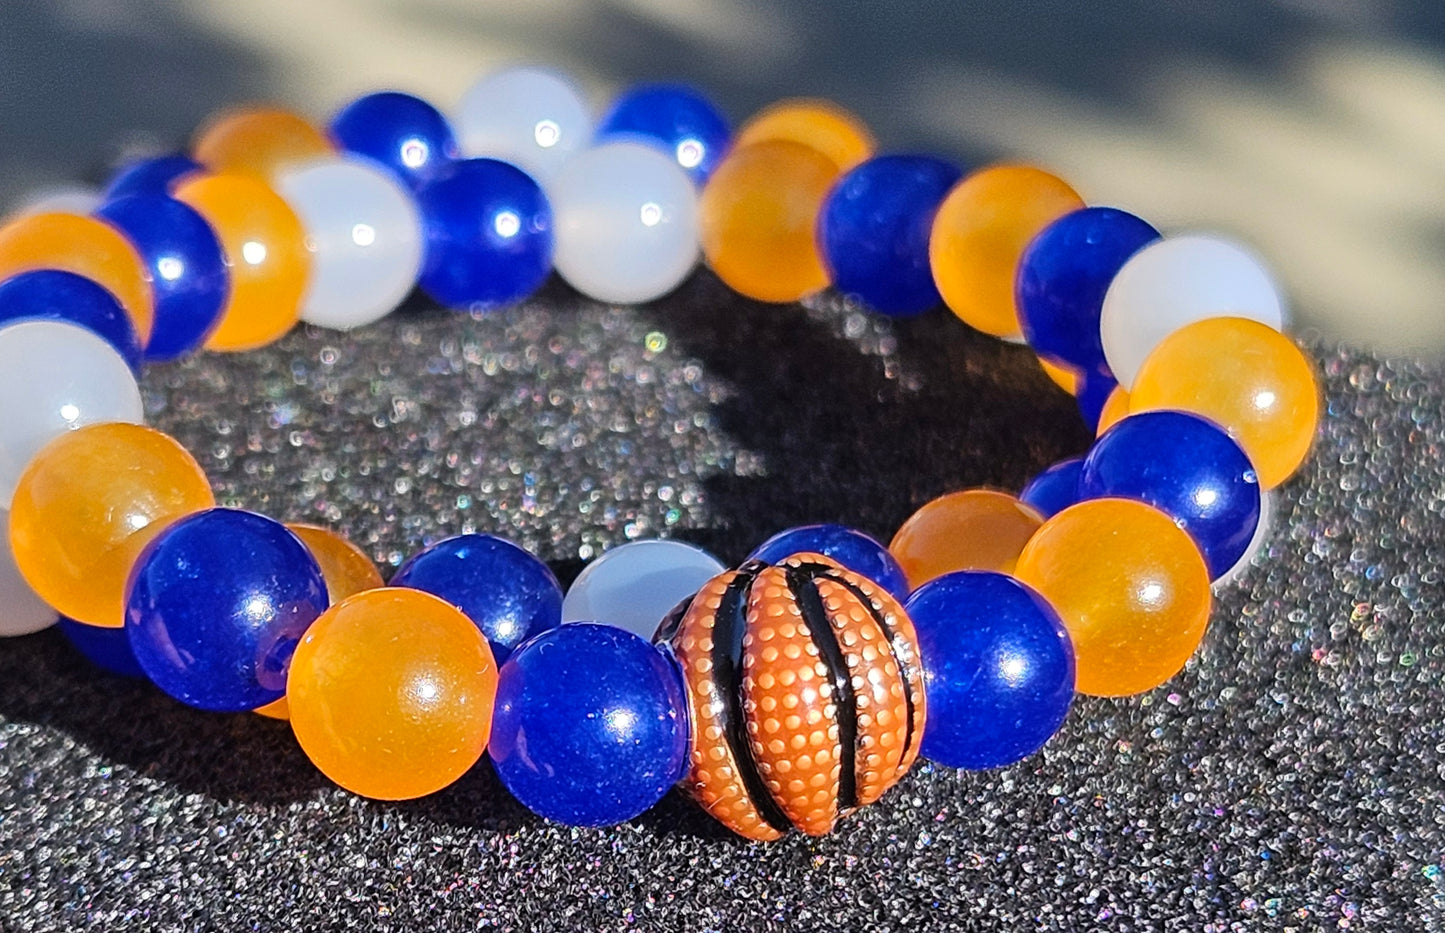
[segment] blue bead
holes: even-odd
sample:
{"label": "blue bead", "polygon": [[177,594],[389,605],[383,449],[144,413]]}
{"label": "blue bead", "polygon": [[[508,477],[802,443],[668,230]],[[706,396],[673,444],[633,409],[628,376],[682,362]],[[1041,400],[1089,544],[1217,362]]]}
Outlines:
{"label": "blue bead", "polygon": [[333,118],[329,128],[330,135],[342,149],[371,158],[387,167],[406,185],[414,189],[432,178],[458,156],[458,147],[451,127],[443,115],[428,102],[408,94],[388,91],[361,96],[346,106]]}
{"label": "blue bead", "polygon": [[92,331],[112,345],[135,372],[139,373],[143,354],[132,321],[118,301],[107,289],[90,279],[68,272],[56,270],[37,270],[18,274],[0,283],[0,325],[26,319],[42,319],[64,321],[80,325]]}
{"label": "blue bead", "polygon": [[230,277],[221,244],[209,223],[189,205],[162,194],[141,194],[111,200],[99,209],[96,215],[119,229],[137,250],[151,275],[155,309],[152,333],[144,352],[147,361],[170,361],[198,350],[220,321],[230,290]]}
{"label": "blue bead", "polygon": [[1075,457],[1058,462],[1047,468],[1029,481],[1020,494],[1020,500],[1036,510],[1047,519],[1079,501],[1079,478],[1084,457]]}
{"label": "blue bead", "polygon": [[172,184],[186,174],[206,170],[202,164],[182,154],[177,153],[142,159],[127,164],[113,177],[104,193],[104,199],[111,200],[137,194],[168,195]]}
{"label": "blue bead", "polygon": [[1171,516],[1191,535],[1204,556],[1214,579],[1234,565],[1247,549],[1260,518],[1261,496],[1256,471],[1242,448],[1220,428],[1204,418],[1178,411],[1151,411],[1131,415],[1114,425],[1099,439],[1084,460],[1079,483],[1081,498],[1120,497],[1145,501]]}
{"label": "blue bead", "polygon": [[93,664],[115,675],[131,678],[144,678],[145,674],[137,662],[125,628],[95,626],[60,617],[57,626],[66,639]]}
{"label": "blue bead", "polygon": [[1009,765],[1037,751],[1062,725],[1074,696],[1075,667],[1072,643],[1057,614],[1041,596],[1012,577],[994,572],[962,571],[941,576],[919,587],[905,606],[916,631],[924,670],[928,715],[920,753],[930,760],[955,768],[982,769]]}
{"label": "blue bead", "polygon": [[563,594],[558,581],[547,565],[524,549],[498,536],[468,533],[443,540],[419,552],[404,562],[391,579],[389,584],[423,590],[455,605],[477,625],[489,642],[496,661],[503,664],[521,642],[560,623]]}
{"label": "blue bead", "polygon": [[679,164],[699,187],[704,183],[725,154],[731,138],[731,130],[725,117],[711,101],[693,88],[678,84],[643,84],[631,88],[620,95],[598,125],[596,136],[598,141],[621,137],[632,137],[656,145]]}
{"label": "blue bead", "polygon": [[653,806],[686,773],[690,746],[689,720],[680,673],[671,657],[634,634],[600,623],[566,623],[525,642],[500,669],[489,751],[501,782],[525,807],[550,820],[574,826],[608,826],[629,820]]}
{"label": "blue bead", "polygon": [[866,534],[837,524],[815,524],[788,529],[772,536],[754,550],[748,557],[774,565],[792,554],[807,551],[822,554],[882,586],[901,602],[909,596],[909,586],[903,569],[885,546]]}
{"label": "blue bead", "polygon": [[299,538],[276,521],[254,513],[226,508],[214,508],[184,516],[163,531],[143,549],[129,580],[125,626],[137,660],[149,678],[165,692],[187,704],[213,711],[249,711],[283,696],[291,654],[304,631],[327,606],[327,591],[318,565]]}
{"label": "blue bead", "polygon": [[940,202],[962,174],[956,166],[932,157],[897,155],[873,158],[853,168],[838,181],[826,199],[818,221],[817,238],[834,287],[882,313],[897,316],[915,315],[936,306],[941,299],[933,281],[929,258],[929,243],[932,221]]}
{"label": "blue bead", "polygon": [[1016,302],[1024,337],[1037,354],[1064,362],[1086,373],[1109,372],[1100,339],[1100,315],[1105,292],[1124,262],[1145,245],[1161,237],[1155,228],[1132,214],[1112,208],[1092,207],[1072,212],[1048,225],[1030,244],[1020,259],[1016,285]]}
{"label": "blue bead", "polygon": [[1104,406],[1118,383],[1111,375],[1094,370],[1085,372],[1076,399],[1076,404],[1083,419],[1091,431],[1096,431]]}
{"label": "blue bead", "polygon": [[502,161],[484,158],[455,161],[417,192],[426,234],[425,258],[419,285],[438,303],[461,311],[482,311],[519,302],[538,289],[550,271],[553,248],[552,213],[541,187],[522,170]]}

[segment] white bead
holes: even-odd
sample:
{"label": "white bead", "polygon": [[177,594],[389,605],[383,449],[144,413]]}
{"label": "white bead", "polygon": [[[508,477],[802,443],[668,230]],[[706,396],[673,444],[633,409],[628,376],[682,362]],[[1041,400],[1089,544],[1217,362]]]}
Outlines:
{"label": "white bead", "polygon": [[547,69],[516,66],[484,77],[464,92],[451,121],[464,157],[490,157],[510,162],[532,175],[544,187],[570,155],[590,142],[594,119],[576,87],[564,75]]}
{"label": "white bead", "polygon": [[683,600],[695,594],[702,585],[726,569],[715,557],[694,546],[671,540],[646,540],[632,542],[610,549],[583,569],[566,594],[562,608],[562,622],[595,621],[625,629],[650,640],[665,616]]}
{"label": "white bead", "polygon": [[108,342],[79,325],[47,320],[32,320],[0,327],[0,460],[0,508],[9,508],[19,477],[33,456],[48,442],[67,431],[89,424],[108,422],[143,422],[143,408],[139,388],[127,363]]}
{"label": "white bead", "polygon": [[0,637],[18,636],[39,631],[55,623],[58,619],[58,613],[39,598],[20,574],[14,560],[9,541],[9,510],[0,508]]}
{"label": "white bead", "polygon": [[1203,319],[1222,316],[1250,318],[1282,331],[1287,316],[1284,300],[1271,274],[1257,255],[1238,243],[1212,235],[1193,234],[1167,238],[1150,244],[1131,257],[1118,272],[1106,292],[1101,313],[1101,337],[1106,359],[1118,382],[1129,390],[1144,359],[1165,337],[1184,326]]}
{"label": "white bead", "polygon": [[580,292],[598,300],[619,303],[636,303],[652,300],[674,289],[695,266],[699,251],[696,187],[674,160],[651,147],[635,142],[612,142],[583,151],[572,158],[555,177],[548,190],[554,214],[555,245],[554,264],[558,273]]}
{"label": "white bead", "polygon": [[75,184],[68,184],[39,189],[24,195],[11,210],[11,218],[49,213],[58,213],[86,216],[103,206],[103,193],[97,188]]}
{"label": "white bead", "polygon": [[312,261],[308,290],[302,304],[301,319],[311,324],[345,331],[377,321],[399,305],[415,285],[422,261],[423,239],[420,215],[412,195],[387,172],[363,157],[344,156],[313,161],[281,174],[276,183],[277,190],[289,204],[304,227]]}
{"label": "white bead", "polygon": [[1212,590],[1216,596],[1232,585],[1237,578],[1252,564],[1271,534],[1278,509],[1276,491],[1261,488],[1260,516],[1255,531],[1245,551],[1235,563],[1211,584]]}

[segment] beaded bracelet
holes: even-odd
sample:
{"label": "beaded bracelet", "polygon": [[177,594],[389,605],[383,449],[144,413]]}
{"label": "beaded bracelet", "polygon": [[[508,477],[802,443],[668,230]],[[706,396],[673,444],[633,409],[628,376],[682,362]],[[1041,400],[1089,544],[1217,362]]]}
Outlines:
{"label": "beaded bracelet", "polygon": [[[953,768],[996,768],[1035,753],[1063,722],[1075,693],[1117,696],[1152,690],[1179,671],[1203,639],[1212,583],[1246,562],[1263,534],[1263,496],[1305,461],[1319,412],[1311,364],[1286,335],[1279,291],[1250,251],[1215,236],[1166,237],[1126,211],[1088,206],[1062,181],[1034,167],[998,164],[969,174],[930,156],[882,155],[854,116],[824,101],[781,101],[732,132],[714,105],[687,87],[647,84],[624,93],[595,127],[577,91],[556,73],[519,67],[482,79],[449,119],[415,96],[372,93],[345,106],[324,133],[292,113],[260,108],[224,114],[201,133],[192,151],[128,164],[93,206],[34,205],[0,229],[0,492],[9,549],[0,548],[0,602],[6,634],[25,634],[55,622],[90,659],[202,709],[288,717],[303,751],[334,782],[365,797],[406,800],[445,788],[489,752],[502,784],[538,815],[574,825],[606,825],[637,817],[678,782],[733,831],[757,840],[828,832],[840,817],[882,795],[922,755]],[[566,594],[543,561],[497,535],[466,534],[435,543],[403,562],[387,586],[367,555],[331,531],[216,506],[205,473],[177,442],[145,425],[136,377],[143,363],[264,346],[300,321],[344,330],[380,319],[418,285],[441,305],[478,314],[525,299],[553,271],[592,300],[628,304],[662,297],[692,272],[700,251],[715,274],[745,297],[787,304],[830,285],[877,313],[906,317],[945,304],[970,327],[1027,344],[1100,433],[1088,455],[1050,466],[1020,494],[968,489],[924,504],[885,546],[841,525],[814,525],[780,531],[734,569],[680,541],[631,541],[590,562]]]}

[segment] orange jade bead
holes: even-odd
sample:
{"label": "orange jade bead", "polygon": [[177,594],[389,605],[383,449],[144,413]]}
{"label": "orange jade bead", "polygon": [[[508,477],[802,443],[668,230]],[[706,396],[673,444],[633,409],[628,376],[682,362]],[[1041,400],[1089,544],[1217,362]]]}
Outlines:
{"label": "orange jade bead", "polygon": [[[384,582],[379,572],[368,556],[358,547],[339,534],[327,528],[303,523],[287,523],[286,527],[298,536],[317,561],[327,588],[329,602],[335,604],[357,593],[384,586]],[[256,709],[256,713],[275,719],[289,720],[289,702],[284,697]]]}
{"label": "orange jade bead", "polygon": [[22,216],[0,228],[0,281],[27,270],[52,269],[71,272],[93,280],[108,290],[121,305],[130,319],[142,347],[149,340],[153,323],[154,301],[148,268],[126,237],[106,223],[91,217],[61,213],[42,213]]}
{"label": "orange jade bead", "polygon": [[1017,563],[1016,577],[1036,590],[1055,608],[1074,642],[1077,690],[1096,696],[1129,696],[1155,688],[1176,674],[1195,651],[1207,627],[1211,604],[1208,569],[1194,541],[1164,513],[1136,500],[1105,498],[1077,503],[1047,520],[1025,547]]}
{"label": "orange jade bead", "polygon": [[1060,178],[1039,169],[1022,165],[1001,165],[984,168],[962,180],[944,199],[935,217],[930,238],[930,263],[935,283],[947,306],[964,322],[985,333],[1008,338],[1021,334],[1015,299],[1015,281],[1020,258],[1031,240],[1051,222],[1086,205],[1079,195]]}
{"label": "orange jade bead", "polygon": [[733,142],[734,149],[764,141],[785,140],[803,144],[821,153],[834,163],[840,175],[871,157],[876,149],[876,141],[864,123],[852,113],[830,101],[822,99],[794,98],[776,102],[757,113],[740,128]]}
{"label": "orange jade bead", "polygon": [[139,553],[150,540],[177,518],[215,505],[204,471],[184,448],[169,436],[145,426],[123,423],[101,423],[67,432],[45,446],[28,464],[17,485],[10,520],[11,544],[17,566],[36,594],[65,616],[89,624],[113,628],[123,626],[128,575]]}
{"label": "orange jade bead", "polygon": [[306,630],[291,660],[287,685],[293,731],[309,759],[333,782],[361,796],[387,800],[412,799],[443,789],[471,768],[480,758],[490,734],[498,671],[490,648],[477,626],[455,607],[425,592],[399,587],[384,587],[361,592],[330,607]]}
{"label": "orange jade bead", "polygon": [[193,149],[193,157],[213,172],[248,175],[268,181],[286,167],[334,153],[334,146],[323,132],[299,115],[282,109],[266,107],[248,107],[224,111],[211,120],[199,133]]}
{"label": "orange jade bead", "polygon": [[268,344],[286,334],[299,318],[312,262],[301,223],[286,202],[261,181],[238,175],[206,175],[182,181],[173,195],[198,211],[212,225],[222,245],[231,276],[231,288],[221,322],[205,344],[208,349],[223,351],[249,350]]}
{"label": "orange jade bead", "polygon": [[1306,459],[1316,431],[1321,395],[1311,363],[1289,337],[1257,321],[1223,317],[1201,320],[1180,329],[1164,339],[1143,362],[1129,395],[1130,412],[1175,408],[1201,415],[1224,427],[1244,449],[1256,469],[1262,489],[1272,489],[1286,480]]}
{"label": "orange jade bead", "polygon": [[902,566],[912,590],[933,579],[958,570],[980,570],[1011,573],[1021,551],[1044,521],[1037,511],[1007,493],[985,489],[970,489],[944,495],[925,504],[904,522],[891,541],[889,550]]}
{"label": "orange jade bead", "polygon": [[1096,432],[1096,436],[1100,436],[1111,427],[1130,414],[1130,408],[1131,402],[1130,393],[1121,386],[1116,386],[1110,393],[1101,409]]}
{"label": "orange jade bead", "polygon": [[1074,396],[1078,394],[1080,380],[1078,375],[1072,368],[1065,364],[1052,361],[1039,355],[1038,360],[1046,375],[1060,388],[1069,394]]}

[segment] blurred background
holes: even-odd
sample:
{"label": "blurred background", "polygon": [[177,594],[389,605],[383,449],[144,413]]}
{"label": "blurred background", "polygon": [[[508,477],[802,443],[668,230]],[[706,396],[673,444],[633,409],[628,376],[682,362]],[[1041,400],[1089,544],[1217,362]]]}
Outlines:
{"label": "blurred background", "polygon": [[1026,159],[1060,172],[1090,201],[1129,208],[1168,230],[1210,227],[1251,242],[1272,261],[1289,291],[1299,325],[1326,338],[1398,353],[1438,356],[1445,346],[1445,8],[1441,0],[1113,0],[1034,2],[770,0],[8,0],[0,4],[0,205],[67,182],[98,181],[125,151],[176,145],[219,106],[251,100],[278,102],[322,121],[353,95],[385,86],[422,94],[446,111],[478,74],[508,63],[545,63],[573,73],[600,109],[617,89],[639,79],[679,79],[698,84],[738,122],[767,101],[802,94],[832,97],[865,118],[888,150],[925,150],[973,165],[1000,158]]}

